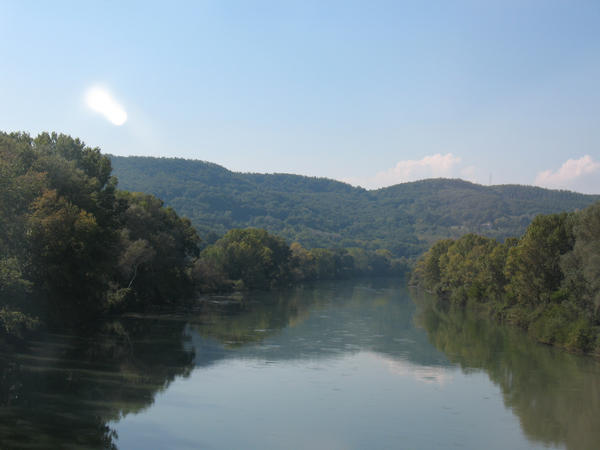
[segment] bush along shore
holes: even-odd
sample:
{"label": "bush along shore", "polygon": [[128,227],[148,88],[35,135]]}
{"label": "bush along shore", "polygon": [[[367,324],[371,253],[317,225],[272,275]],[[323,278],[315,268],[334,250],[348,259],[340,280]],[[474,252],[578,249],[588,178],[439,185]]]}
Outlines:
{"label": "bush along shore", "polygon": [[493,318],[518,326],[539,342],[566,348],[571,351],[600,355],[600,202],[578,212],[537,216],[520,239],[510,238],[501,243],[472,233],[455,240],[448,239],[437,242],[418,261],[411,277],[411,284],[435,294],[441,301],[470,308],[483,307]]}
{"label": "bush along shore", "polygon": [[42,326],[87,326],[103,315],[160,306],[185,304],[203,293],[250,289],[267,289],[311,280],[344,278],[360,275],[397,275],[407,271],[406,260],[395,258],[388,250],[340,249],[306,249],[296,243],[289,245],[282,239],[259,229],[233,229],[209,245],[202,241],[189,220],[178,216],[174,210],[152,195],[117,189],[117,180],[112,174],[111,160],[96,148],[90,148],[79,140],[63,134],[43,133],[34,138],[24,133],[0,133],[0,337],[19,338]]}

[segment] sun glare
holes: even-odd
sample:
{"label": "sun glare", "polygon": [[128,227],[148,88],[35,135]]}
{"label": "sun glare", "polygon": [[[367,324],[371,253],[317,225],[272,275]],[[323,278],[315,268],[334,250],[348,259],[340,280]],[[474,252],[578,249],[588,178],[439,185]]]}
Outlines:
{"label": "sun glare", "polygon": [[101,114],[109,121],[113,124],[119,126],[123,125],[127,120],[127,114],[123,107],[119,104],[117,102],[107,90],[99,87],[93,87],[86,92],[86,103],[89,108]]}

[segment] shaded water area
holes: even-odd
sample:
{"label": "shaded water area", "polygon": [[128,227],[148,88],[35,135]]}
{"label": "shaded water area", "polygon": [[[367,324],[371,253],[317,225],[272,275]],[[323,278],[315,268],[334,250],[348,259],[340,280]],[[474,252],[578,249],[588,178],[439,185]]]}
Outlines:
{"label": "shaded water area", "polygon": [[519,332],[460,311],[445,311],[426,299],[413,299],[404,286],[385,280],[325,283],[293,290],[206,301],[192,312],[167,312],[130,316],[103,324],[89,335],[49,334],[21,349],[0,354],[0,448],[261,449],[429,449],[442,448],[493,449],[548,448],[593,449],[600,445],[600,363],[537,344]]}

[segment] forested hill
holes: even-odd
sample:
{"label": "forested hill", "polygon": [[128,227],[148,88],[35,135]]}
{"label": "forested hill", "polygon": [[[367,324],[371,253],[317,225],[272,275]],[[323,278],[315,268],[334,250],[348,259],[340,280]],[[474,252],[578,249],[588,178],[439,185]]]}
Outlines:
{"label": "forested hill", "polygon": [[264,228],[291,241],[297,241],[307,247],[342,247],[387,248],[398,256],[414,257],[426,249],[434,241],[443,237],[457,237],[470,231],[497,238],[521,235],[535,215],[581,209],[600,199],[596,196],[517,185],[483,186],[456,179],[433,179],[401,184],[377,190],[367,190],[329,179],[286,174],[257,174],[232,172],[216,164],[195,160],[164,158],[111,156],[112,164],[121,188],[155,194],[180,213],[190,218],[205,240],[215,233],[221,235],[231,228],[244,227]]}

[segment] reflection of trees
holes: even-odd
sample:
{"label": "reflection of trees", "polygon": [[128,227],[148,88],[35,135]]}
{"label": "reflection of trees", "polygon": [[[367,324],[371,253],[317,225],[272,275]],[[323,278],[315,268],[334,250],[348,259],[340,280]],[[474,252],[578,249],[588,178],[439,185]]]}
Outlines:
{"label": "reflection of trees", "polygon": [[484,369],[494,383],[501,387],[505,404],[519,417],[523,430],[530,439],[534,439],[548,445],[565,445],[570,449],[586,449],[597,448],[600,438],[600,365],[593,359],[570,354],[535,343],[518,330],[502,326],[463,310],[444,310],[440,305],[431,300],[417,315],[417,323],[425,328],[433,344],[445,353],[451,362],[459,364],[464,371]]}
{"label": "reflection of trees", "polygon": [[371,351],[381,353],[393,358],[407,359],[418,364],[431,365],[448,364],[444,357],[428,343],[426,333],[413,327],[412,318],[415,307],[404,289],[392,284],[390,279],[368,280],[328,283],[318,283],[308,288],[278,292],[252,294],[241,300],[206,304],[201,314],[193,320],[191,336],[196,350],[196,365],[204,366],[227,357],[244,357],[273,360],[310,359],[323,358],[361,351]]}
{"label": "reflection of trees", "polygon": [[[466,370],[485,370],[503,392],[505,404],[519,417],[524,431],[529,438],[549,444],[561,444],[573,449],[595,448],[600,439],[598,420],[600,409],[600,368],[593,360],[574,356],[533,343],[515,329],[502,327],[460,311],[444,311],[431,304],[415,306],[404,289],[375,282],[322,283],[302,289],[265,293],[254,293],[243,298],[203,304],[194,315],[165,314],[125,318],[105,325],[101,331],[85,336],[52,335],[31,343],[26,350],[0,355],[0,448],[99,448],[119,445],[110,425],[127,414],[134,414],[152,405],[157,393],[167,388],[176,377],[189,375],[194,367],[205,366],[230,358],[254,358],[267,361],[309,360],[335,357],[363,351],[381,354],[387,359],[431,368],[447,365],[449,360]],[[413,319],[424,328],[414,328]]]}
{"label": "reflection of trees", "polygon": [[309,308],[314,307],[318,297],[314,292],[305,294],[301,289],[269,293],[260,293],[247,295],[243,299],[204,303],[200,314],[192,319],[194,330],[199,336],[216,340],[226,348],[233,349],[251,343],[259,342],[293,323],[299,323],[308,316]]}
{"label": "reflection of trees", "polygon": [[0,406],[0,440],[2,448],[115,448],[115,434],[107,423],[130,413],[136,413],[152,404],[157,392],[166,388],[175,377],[188,375],[192,370],[193,351],[184,349],[184,322],[175,320],[126,319],[106,324],[101,331],[87,336],[50,335],[37,342],[32,342],[26,350],[0,356]]}
{"label": "reflection of trees", "polygon": [[[325,339],[330,324],[336,330],[348,328],[343,323],[348,317],[334,313],[337,307],[355,309],[348,314],[370,317],[368,309],[389,304],[392,291],[379,291],[377,303],[371,302],[375,291],[369,288],[357,288],[352,284],[325,283],[315,287],[268,293],[254,293],[241,300],[203,304],[195,315],[166,315],[129,317],[104,324],[101,330],[84,335],[45,335],[29,343],[26,348],[0,351],[0,448],[115,448],[119,441],[109,424],[128,414],[136,413],[150,406],[156,394],[167,387],[176,377],[189,375],[195,365],[204,365],[245,352],[250,355],[265,338],[278,337],[283,329],[299,329],[298,334],[306,333],[305,347],[299,350],[282,342],[280,351],[268,357],[288,359],[303,355],[318,356],[325,350],[314,341]],[[304,326],[324,309],[328,314],[328,321]]]}

